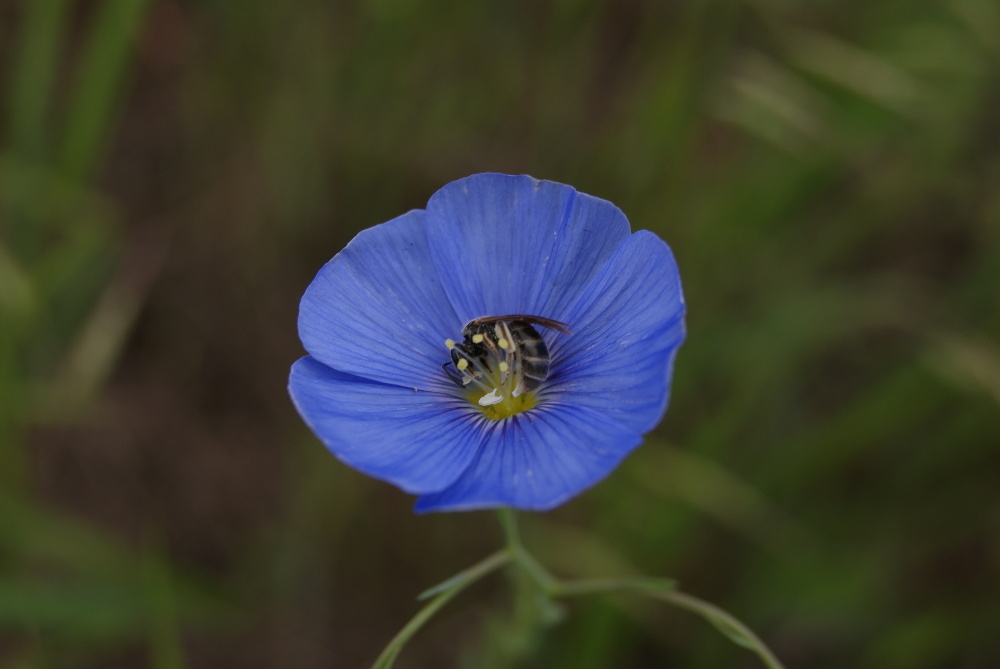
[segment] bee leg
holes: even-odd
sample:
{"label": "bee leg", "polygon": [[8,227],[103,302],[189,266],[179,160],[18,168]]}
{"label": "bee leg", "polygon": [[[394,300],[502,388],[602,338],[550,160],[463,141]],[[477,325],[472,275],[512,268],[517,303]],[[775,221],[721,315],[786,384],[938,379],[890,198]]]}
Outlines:
{"label": "bee leg", "polygon": [[465,387],[462,376],[458,374],[456,370],[452,369],[449,369],[449,366],[453,366],[453,362],[449,361],[442,365],[442,369],[455,384],[461,388]]}

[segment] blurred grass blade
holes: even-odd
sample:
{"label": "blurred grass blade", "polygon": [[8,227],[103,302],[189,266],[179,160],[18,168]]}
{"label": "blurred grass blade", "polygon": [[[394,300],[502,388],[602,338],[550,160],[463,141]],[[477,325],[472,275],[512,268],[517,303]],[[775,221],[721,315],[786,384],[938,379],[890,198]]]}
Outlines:
{"label": "blurred grass blade", "polygon": [[96,166],[101,148],[108,132],[114,107],[128,63],[133,42],[149,0],[109,0],[103,3],[88,36],[79,70],[76,74],[73,98],[69,106],[59,163],[60,170],[70,178],[81,180],[88,178]]}
{"label": "blurred grass blade", "polygon": [[10,104],[7,141],[13,150],[24,160],[33,162],[43,160],[47,151],[46,141],[49,136],[50,100],[56,78],[56,68],[64,34],[68,4],[67,0],[45,0],[23,3],[25,10],[20,51],[15,69],[11,77],[8,100]]}
{"label": "blurred grass blade", "polygon": [[636,469],[640,482],[657,495],[678,498],[756,543],[783,560],[792,560],[802,555],[803,551],[815,549],[820,545],[820,538],[763,495],[756,488],[709,459],[657,443],[655,458],[662,460],[656,466]]}
{"label": "blurred grass blade", "polygon": [[[0,628],[19,630],[39,629],[56,639],[140,639],[151,631],[158,636],[152,640],[163,647],[156,651],[166,658],[172,653],[167,647],[178,644],[170,625],[177,626],[177,620],[191,620],[205,623],[220,619],[230,611],[214,595],[199,584],[168,570],[165,551],[149,552],[141,560],[120,543],[85,524],[61,517],[34,504],[12,496],[5,490],[0,495],[0,554],[6,559],[0,574]],[[179,665],[160,663],[155,669],[173,669]]]}
{"label": "blurred grass blade", "polygon": [[953,12],[966,23],[971,32],[980,40],[983,45],[1000,55],[1000,8],[994,0],[952,0],[948,4]]}
{"label": "blurred grass blade", "polygon": [[53,583],[24,577],[20,574],[0,574],[0,626],[7,630],[39,629],[52,631],[61,638],[105,640],[138,636],[143,618],[142,602],[135,589],[123,582],[93,579],[77,579],[70,583]]}
{"label": "blurred grass blade", "polygon": [[903,118],[913,118],[921,112],[919,101],[925,97],[921,83],[906,71],[871,51],[819,32],[797,30],[788,32],[792,58],[803,68],[896,113]]}
{"label": "blurred grass blade", "polygon": [[24,449],[20,448],[21,434],[21,416],[23,412],[24,394],[20,386],[21,374],[21,358],[17,335],[17,324],[9,312],[0,310],[0,490],[11,494],[24,490],[28,485],[28,479],[25,474],[28,469],[28,459]]}
{"label": "blurred grass blade", "polygon": [[134,240],[127,249],[118,271],[107,284],[103,293],[80,330],[68,353],[64,367],[51,392],[42,395],[50,400],[40,407],[46,418],[70,418],[99,391],[111,373],[145,301],[147,293],[164,263],[167,247],[156,240]]}
{"label": "blurred grass blade", "polygon": [[714,106],[716,115],[721,119],[741,126],[751,133],[794,155],[813,150],[828,140],[825,120],[827,103],[819,92],[791,69],[759,52],[749,52],[741,57],[739,67]]}
{"label": "blurred grass blade", "polygon": [[989,392],[1000,405],[1000,344],[983,337],[977,337],[957,335],[944,335],[938,337],[938,350],[932,359],[932,364],[947,376],[969,385],[977,386]]}
{"label": "blurred grass blade", "polygon": [[148,547],[143,556],[142,567],[149,631],[149,638],[152,669],[182,669],[186,666],[180,636],[174,579],[169,565],[162,556],[162,550],[157,550],[156,543]]}
{"label": "blurred grass blade", "polygon": [[0,238],[0,312],[6,312],[13,316],[12,321],[20,320],[32,309],[35,299],[31,279],[4,245]]}

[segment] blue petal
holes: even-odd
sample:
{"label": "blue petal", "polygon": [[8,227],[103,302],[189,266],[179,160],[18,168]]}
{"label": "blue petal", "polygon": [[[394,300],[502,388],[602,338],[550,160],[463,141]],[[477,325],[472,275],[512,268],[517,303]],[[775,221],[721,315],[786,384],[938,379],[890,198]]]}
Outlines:
{"label": "blue petal", "polygon": [[519,176],[480,174],[453,182],[442,188],[429,201],[427,211],[427,234],[432,246],[431,252],[451,302],[463,324],[473,318],[514,314],[531,314],[560,320],[617,246],[629,236],[628,220],[612,203],[581,193],[566,185]]}
{"label": "blue petal", "polygon": [[299,333],[304,346],[311,355],[326,365],[357,376],[410,388],[432,388],[450,384],[440,366],[450,358],[444,344],[445,339],[456,335],[464,323],[455,314],[431,260],[424,224],[424,211],[415,210],[388,222],[361,232],[339,253],[323,267],[307,289],[300,304]]}
{"label": "blue petal", "polygon": [[640,443],[642,437],[600,413],[568,405],[522,413],[494,424],[493,432],[481,448],[474,463],[450,488],[419,497],[415,508],[418,512],[467,510],[505,506],[522,509],[541,511],[551,509],[598,482],[614,469],[626,455]]}
{"label": "blue petal", "polygon": [[419,494],[438,491],[452,484],[470,465],[484,437],[483,418],[476,412],[470,412],[464,402],[451,396],[369,381],[334,370],[307,355],[292,366],[289,388],[294,404],[307,424],[334,455],[347,464],[371,476],[391,483],[410,493]]}
{"label": "blue petal", "polygon": [[677,267],[669,247],[654,234],[640,230],[620,246],[566,316],[574,335],[556,335],[551,338],[552,372],[547,383],[545,398],[547,402],[579,406],[602,412],[639,433],[646,433],[658,423],[666,407],[674,357],[685,336],[683,317],[685,308]]}

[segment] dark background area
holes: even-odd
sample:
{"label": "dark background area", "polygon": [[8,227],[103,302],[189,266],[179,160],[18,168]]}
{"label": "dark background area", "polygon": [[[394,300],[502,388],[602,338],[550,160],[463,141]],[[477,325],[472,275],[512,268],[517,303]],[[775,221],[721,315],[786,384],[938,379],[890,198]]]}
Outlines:
{"label": "dark background area", "polygon": [[[7,668],[366,667],[416,609],[415,594],[492,552],[503,541],[492,513],[413,516],[410,497],[341,466],[307,431],[286,397],[287,368],[301,353],[295,323],[299,296],[319,267],[360,230],[422,205],[442,184],[478,171],[529,173],[614,201],[634,225],[660,233],[676,251],[689,307],[689,337],[678,358],[672,404],[662,424],[609,480],[552,513],[521,518],[527,545],[558,574],[599,576],[638,572],[677,578],[684,590],[724,606],[760,634],[790,668],[987,669],[1000,666],[1000,53],[1000,6],[992,0],[744,1],[201,0],[0,0],[0,666]],[[563,621],[520,651],[511,641],[509,586],[496,576],[454,601],[401,655],[397,667],[750,668],[760,662],[691,614],[624,596],[573,600]]]}

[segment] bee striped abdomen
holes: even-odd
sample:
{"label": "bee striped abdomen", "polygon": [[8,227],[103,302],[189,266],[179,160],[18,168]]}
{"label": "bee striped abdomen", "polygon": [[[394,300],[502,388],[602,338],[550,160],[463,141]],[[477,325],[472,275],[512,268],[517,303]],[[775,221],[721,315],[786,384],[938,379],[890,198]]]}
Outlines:
{"label": "bee striped abdomen", "polygon": [[550,358],[547,346],[544,340],[533,326],[525,321],[517,320],[509,323],[508,327],[514,341],[519,350],[522,374],[522,384],[525,392],[531,392],[547,379],[550,367]]}

